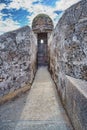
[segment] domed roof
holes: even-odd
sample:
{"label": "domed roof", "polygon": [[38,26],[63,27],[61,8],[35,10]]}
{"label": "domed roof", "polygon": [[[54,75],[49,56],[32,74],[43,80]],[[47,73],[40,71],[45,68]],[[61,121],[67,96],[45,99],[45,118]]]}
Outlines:
{"label": "domed roof", "polygon": [[52,31],[54,26],[53,25],[52,19],[47,15],[45,14],[41,14],[37,15],[33,20],[32,25],[32,30],[37,33],[42,32],[48,32]]}

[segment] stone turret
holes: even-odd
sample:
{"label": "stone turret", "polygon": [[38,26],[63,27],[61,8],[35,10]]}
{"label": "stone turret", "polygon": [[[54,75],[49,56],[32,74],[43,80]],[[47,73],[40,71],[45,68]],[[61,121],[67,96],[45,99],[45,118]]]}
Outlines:
{"label": "stone turret", "polygon": [[33,20],[32,25],[32,29],[34,32],[35,33],[39,33],[46,32],[44,33],[48,32],[47,33],[52,31],[54,26],[53,25],[52,19],[47,15],[45,14],[40,14],[36,16]]}

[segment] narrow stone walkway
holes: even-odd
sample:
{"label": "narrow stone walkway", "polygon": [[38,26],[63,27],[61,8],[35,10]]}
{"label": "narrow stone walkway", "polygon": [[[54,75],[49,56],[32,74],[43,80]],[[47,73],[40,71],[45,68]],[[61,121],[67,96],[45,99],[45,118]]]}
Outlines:
{"label": "narrow stone walkway", "polygon": [[73,128],[71,126],[67,116],[62,106],[59,98],[54,84],[47,69],[48,68],[42,67],[44,68],[39,68],[36,75],[35,80],[30,91],[25,94],[23,94],[18,98],[17,98],[13,101],[8,102],[1,106],[0,107],[0,130],[73,130]]}

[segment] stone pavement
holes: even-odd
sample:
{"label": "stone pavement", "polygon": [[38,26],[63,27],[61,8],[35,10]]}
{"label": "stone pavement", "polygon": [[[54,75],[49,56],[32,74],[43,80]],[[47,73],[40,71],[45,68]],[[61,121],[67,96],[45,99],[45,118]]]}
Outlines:
{"label": "stone pavement", "polygon": [[24,94],[23,94],[14,100],[12,101],[10,101],[1,106],[0,107],[0,130],[73,130],[73,129],[64,110],[62,106],[56,90],[56,88],[54,84],[46,67],[41,67],[43,68],[39,68],[36,74],[36,76],[33,84],[31,88],[31,90]]}

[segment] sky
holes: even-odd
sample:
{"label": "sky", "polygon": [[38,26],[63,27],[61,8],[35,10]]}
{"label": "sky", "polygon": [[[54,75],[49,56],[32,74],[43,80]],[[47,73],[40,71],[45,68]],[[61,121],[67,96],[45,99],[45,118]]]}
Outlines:
{"label": "sky", "polygon": [[11,31],[16,29],[27,25],[31,27],[33,18],[37,15],[41,13],[44,13],[50,16],[53,21],[54,25],[54,27],[57,23],[59,19],[67,8],[68,8],[72,5],[76,3],[81,0],[0,0],[0,35],[6,32]]}

